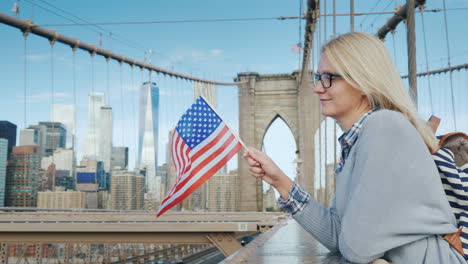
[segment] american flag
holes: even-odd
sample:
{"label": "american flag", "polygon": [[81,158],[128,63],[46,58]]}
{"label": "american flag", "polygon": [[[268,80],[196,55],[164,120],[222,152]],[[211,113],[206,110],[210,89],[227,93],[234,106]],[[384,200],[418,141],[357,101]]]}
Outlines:
{"label": "american flag", "polygon": [[301,45],[302,47],[301,43],[295,43],[297,44],[293,44],[291,50],[292,53],[300,53],[302,49]]}
{"label": "american flag", "polygon": [[172,136],[171,143],[172,160],[176,171],[177,177],[176,182],[171,188],[162,202],[157,215],[158,217],[171,208],[183,200],[198,188],[227,163],[242,147],[241,142],[206,101],[201,95],[196,101],[184,114],[179,121]]}

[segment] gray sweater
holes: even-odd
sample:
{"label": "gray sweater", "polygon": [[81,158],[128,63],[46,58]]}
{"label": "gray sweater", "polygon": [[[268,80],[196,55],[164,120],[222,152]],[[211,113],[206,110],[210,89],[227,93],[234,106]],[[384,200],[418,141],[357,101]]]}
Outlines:
{"label": "gray sweater", "polygon": [[414,264],[423,263],[446,264],[466,263],[463,257],[452,248],[439,235],[456,232],[456,221],[444,192],[437,169],[424,142],[410,122],[401,114],[393,111],[383,110],[371,114],[364,123],[358,138],[353,146],[342,170],[336,177],[336,195],[332,206],[328,210],[312,199],[304,208],[292,217],[330,251],[339,251],[348,262],[368,263],[378,258],[383,258],[394,263],[409,263]]}

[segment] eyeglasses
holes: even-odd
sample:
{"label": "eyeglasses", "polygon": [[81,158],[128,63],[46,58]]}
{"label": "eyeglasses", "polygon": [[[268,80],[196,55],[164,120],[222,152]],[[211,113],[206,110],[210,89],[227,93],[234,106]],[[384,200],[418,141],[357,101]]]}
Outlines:
{"label": "eyeglasses", "polygon": [[318,84],[318,81],[320,81],[324,89],[325,88],[330,88],[332,85],[332,80],[333,80],[338,77],[342,77],[341,75],[332,73],[324,73],[320,74],[313,74],[313,80],[315,88]]}

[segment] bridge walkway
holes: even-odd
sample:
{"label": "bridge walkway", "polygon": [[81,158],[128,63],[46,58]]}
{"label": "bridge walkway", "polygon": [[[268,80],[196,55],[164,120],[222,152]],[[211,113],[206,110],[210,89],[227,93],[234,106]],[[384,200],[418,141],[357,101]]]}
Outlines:
{"label": "bridge walkway", "polygon": [[336,253],[331,253],[322,245],[318,242],[309,234],[293,219],[288,219],[283,225],[274,227],[234,254],[225,259],[222,263],[243,263],[262,264],[305,263],[314,263],[325,264],[340,263],[342,257]]}

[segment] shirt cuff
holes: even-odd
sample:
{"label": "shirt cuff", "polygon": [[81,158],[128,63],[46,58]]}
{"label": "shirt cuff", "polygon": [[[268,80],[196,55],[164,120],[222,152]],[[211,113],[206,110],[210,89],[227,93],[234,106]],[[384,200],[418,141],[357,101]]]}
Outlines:
{"label": "shirt cuff", "polygon": [[293,215],[301,211],[309,201],[310,199],[310,195],[296,183],[294,183],[289,192],[289,195],[286,200],[282,200],[281,195],[278,199],[278,203],[288,212],[292,215]]}

